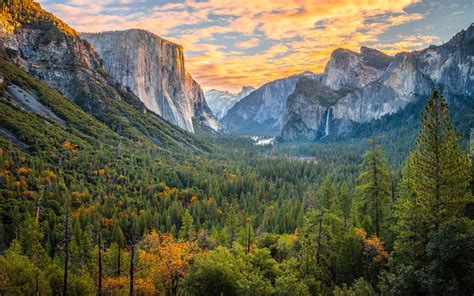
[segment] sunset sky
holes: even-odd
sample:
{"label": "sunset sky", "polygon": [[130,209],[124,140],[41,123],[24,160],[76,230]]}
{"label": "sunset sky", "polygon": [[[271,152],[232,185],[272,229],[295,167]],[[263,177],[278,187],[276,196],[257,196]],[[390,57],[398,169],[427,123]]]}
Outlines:
{"label": "sunset sky", "polygon": [[91,32],[137,28],[145,29],[184,46],[187,69],[203,87],[237,91],[244,85],[257,87],[266,82],[305,71],[322,72],[332,50],[341,47],[357,50],[363,45],[377,48],[387,53],[417,49],[433,44],[445,42],[457,32],[468,27],[474,20],[474,0],[436,1],[400,0],[395,1],[369,0],[333,0],[329,1],[313,0],[213,0],[203,1],[119,0],[40,0],[42,6],[64,20],[77,30],[83,32]]}

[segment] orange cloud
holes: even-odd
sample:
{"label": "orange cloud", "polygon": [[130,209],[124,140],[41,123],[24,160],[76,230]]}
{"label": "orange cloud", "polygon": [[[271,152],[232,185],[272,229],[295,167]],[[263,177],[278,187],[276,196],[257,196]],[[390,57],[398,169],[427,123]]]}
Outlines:
{"label": "orange cloud", "polygon": [[[256,0],[248,1],[226,0],[212,0],[204,1],[186,0],[181,3],[172,3],[157,5],[145,12],[132,11],[113,14],[108,12],[111,0],[98,0],[93,3],[83,0],[66,0],[66,4],[52,4],[48,7],[80,31],[98,31],[116,29],[140,28],[148,30],[182,45],[188,53],[186,65],[193,77],[205,87],[219,88],[237,92],[243,84],[257,87],[271,80],[306,71],[321,72],[332,51],[340,46],[355,50],[364,44],[375,44],[389,54],[402,49],[416,49],[434,40],[434,36],[403,36],[389,44],[379,43],[378,36],[392,27],[422,19],[424,15],[417,13],[407,13],[405,9],[421,0],[333,0],[329,1],[313,0]],[[133,3],[141,0],[121,0],[120,3]]]}

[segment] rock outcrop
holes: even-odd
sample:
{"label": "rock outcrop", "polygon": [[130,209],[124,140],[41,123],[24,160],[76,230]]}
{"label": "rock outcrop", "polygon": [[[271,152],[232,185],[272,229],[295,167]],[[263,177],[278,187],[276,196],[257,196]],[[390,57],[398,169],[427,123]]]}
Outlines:
{"label": "rock outcrop", "polygon": [[[188,133],[167,122],[157,114],[148,111],[139,98],[109,75],[103,66],[100,58],[89,42],[83,40],[75,30],[31,0],[5,0],[0,2],[0,49],[2,56],[33,76],[59,92],[121,136],[128,138],[134,141],[149,141],[160,146],[189,148],[199,144],[197,140]],[[197,92],[200,88],[193,83],[189,83],[187,89]],[[204,102],[202,91],[201,96]]]}
{"label": "rock outcrop", "polygon": [[325,68],[323,79],[323,83],[327,86],[333,89],[338,90],[342,88],[361,88],[380,77],[388,66],[392,58],[376,50],[365,47],[362,47],[360,53],[358,53],[345,49],[338,49],[333,52],[330,59]]}
{"label": "rock outcrop", "polygon": [[301,139],[310,140],[315,140],[327,136],[332,129],[331,123],[334,111],[332,106],[345,94],[345,90],[335,90],[325,85],[322,81],[322,77],[304,77],[299,80],[293,93],[288,97],[287,108],[285,108],[284,120],[285,124],[280,137],[288,141]]}
{"label": "rock outcrop", "polygon": [[220,121],[229,132],[243,134],[269,134],[267,133],[277,134],[281,131],[283,119],[284,110],[289,95],[293,93],[297,82],[300,77],[307,76],[312,76],[315,74],[307,72],[270,82],[262,86],[234,105]]}
{"label": "rock outcrop", "polygon": [[213,113],[219,120],[223,118],[227,113],[229,109],[230,109],[238,102],[255,90],[255,88],[248,86],[244,86],[239,93],[231,93],[231,92],[212,89],[205,92],[205,97],[208,104]]}
{"label": "rock outcrop", "polygon": [[95,50],[99,54],[108,73],[138,96],[147,108],[162,116],[166,120],[189,131],[194,133],[194,123],[218,131],[218,124],[206,102],[202,90],[199,85],[186,70],[184,56],[182,47],[144,30],[127,30],[121,31],[108,32],[89,34],[81,34],[81,36],[92,44]]}
{"label": "rock outcrop", "polygon": [[318,140],[331,133],[340,134],[347,132],[353,122],[367,122],[401,110],[410,102],[415,102],[418,98],[427,96],[435,89],[440,89],[448,99],[460,97],[471,98],[474,94],[474,24],[459,33],[448,42],[440,46],[431,46],[423,50],[409,53],[400,53],[392,58],[372,49],[362,48],[359,54],[344,50],[337,50],[333,53],[321,79],[317,79],[302,81],[288,100],[285,110],[285,117],[281,136],[282,140]]}

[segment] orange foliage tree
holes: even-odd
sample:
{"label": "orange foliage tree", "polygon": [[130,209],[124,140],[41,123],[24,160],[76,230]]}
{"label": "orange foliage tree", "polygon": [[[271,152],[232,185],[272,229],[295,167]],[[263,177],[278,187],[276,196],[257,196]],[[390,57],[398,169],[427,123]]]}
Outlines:
{"label": "orange foliage tree", "polygon": [[140,255],[142,262],[146,262],[149,271],[148,276],[162,279],[163,284],[167,295],[177,295],[180,281],[186,274],[190,259],[197,253],[199,249],[196,242],[192,241],[178,240],[171,235],[153,231],[146,235],[142,243],[142,247],[143,251]]}
{"label": "orange foliage tree", "polygon": [[359,237],[362,243],[363,251],[364,265],[364,269],[365,277],[369,279],[373,285],[377,280],[377,276],[381,271],[384,267],[388,259],[388,252],[384,249],[383,242],[376,236],[367,237],[367,232],[363,229],[356,229],[356,233]]}

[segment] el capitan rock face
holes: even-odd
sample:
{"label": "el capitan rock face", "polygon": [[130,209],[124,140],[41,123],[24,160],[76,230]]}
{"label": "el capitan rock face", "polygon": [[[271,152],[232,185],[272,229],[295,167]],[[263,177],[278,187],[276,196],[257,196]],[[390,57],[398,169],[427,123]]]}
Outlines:
{"label": "el capitan rock face", "polygon": [[321,79],[314,79],[310,81],[302,81],[301,84],[289,98],[285,110],[285,116],[281,136],[282,140],[318,140],[329,134],[343,134],[350,130],[351,122],[368,122],[384,115],[398,112],[411,102],[415,102],[419,97],[426,97],[435,89],[440,89],[448,99],[458,97],[472,98],[474,94],[474,24],[459,33],[447,43],[440,46],[431,46],[423,50],[409,53],[400,53],[392,58],[371,49],[363,48],[359,54],[346,50],[335,50]]}
{"label": "el capitan rock face", "polygon": [[279,133],[281,130],[284,110],[288,96],[294,91],[297,82],[300,77],[307,76],[312,76],[315,74],[308,72],[273,81],[266,84],[254,91],[232,107],[222,119],[221,122],[229,132],[245,134],[252,134]]}
{"label": "el capitan rock face", "polygon": [[203,92],[199,85],[186,70],[183,51],[182,47],[144,30],[127,30],[121,31],[108,32],[89,34],[80,34],[83,38],[89,41],[100,56],[108,73],[125,86],[129,87],[142,101],[149,109],[162,116],[168,121],[194,133],[194,123],[215,131],[219,130],[219,125],[205,101]]}
{"label": "el capitan rock face", "polygon": [[228,110],[232,108],[235,104],[247,96],[256,89],[249,86],[244,86],[239,93],[231,93],[227,91],[224,91],[212,89],[205,92],[205,97],[208,104],[213,113],[220,121],[223,117],[227,114]]}

